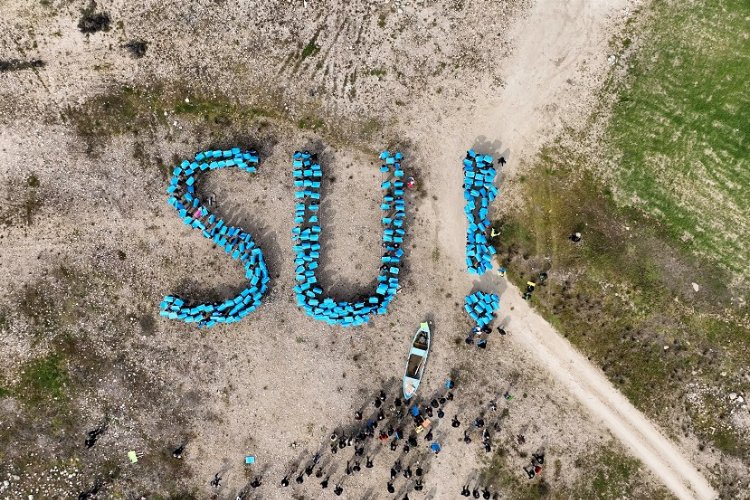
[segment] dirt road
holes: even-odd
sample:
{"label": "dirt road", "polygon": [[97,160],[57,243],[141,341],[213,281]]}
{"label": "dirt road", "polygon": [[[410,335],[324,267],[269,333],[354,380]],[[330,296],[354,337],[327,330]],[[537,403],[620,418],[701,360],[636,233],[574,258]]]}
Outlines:
{"label": "dirt road", "polygon": [[510,321],[508,326],[515,341],[526,346],[528,350],[536,354],[541,365],[547,368],[562,385],[567,388],[596,419],[600,419],[606,427],[630,449],[678,498],[685,499],[697,498],[704,499],[717,498],[716,493],[701,474],[664,435],[609,382],[600,369],[594,366],[550,325],[537,314],[520,296],[519,290],[513,286],[508,286],[501,300],[501,310],[507,312]]}
{"label": "dirt road", "polygon": [[[594,102],[593,91],[606,73],[608,42],[614,30],[623,20],[635,3],[625,0],[588,1],[584,0],[539,0],[533,7],[530,15],[514,28],[514,53],[503,66],[504,83],[500,89],[486,89],[484,95],[477,98],[476,108],[448,120],[440,129],[462,132],[434,138],[431,142],[439,150],[440,166],[434,188],[444,202],[434,206],[440,244],[455,262],[463,262],[465,222],[456,207],[463,205],[460,188],[462,172],[457,162],[468,145],[506,157],[510,162],[506,175],[513,175],[523,167],[522,161],[531,157],[565,125],[583,117],[590,108],[587,103]],[[483,290],[502,292],[501,317],[508,316],[511,338],[536,355],[541,366],[546,367],[555,379],[572,393],[592,415],[617,437],[679,498],[716,498],[717,494],[702,475],[669,440],[610,383],[601,370],[593,365],[522,299],[516,288],[489,276],[481,280]],[[425,124],[424,134],[429,135],[430,124]],[[467,274],[467,290],[471,287]]]}

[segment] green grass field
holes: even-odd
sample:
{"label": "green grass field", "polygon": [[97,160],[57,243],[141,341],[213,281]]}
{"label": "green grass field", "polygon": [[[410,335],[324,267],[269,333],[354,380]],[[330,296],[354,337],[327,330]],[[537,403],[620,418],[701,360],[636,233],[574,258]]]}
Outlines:
{"label": "green grass field", "polygon": [[618,202],[637,206],[655,218],[673,238],[686,244],[697,254],[714,260],[743,279],[750,278],[750,164],[750,5],[747,0],[716,0],[676,2],[657,0],[653,5],[655,15],[646,25],[646,36],[641,41],[616,105],[606,141],[615,157]]}
{"label": "green grass field", "polygon": [[[734,410],[726,395],[733,391],[750,393],[745,374],[750,362],[750,306],[737,298],[747,296],[750,252],[750,175],[746,149],[750,132],[750,72],[750,3],[736,0],[676,3],[657,0],[649,13],[631,26],[640,30],[632,49],[628,74],[613,83],[617,101],[599,147],[579,147],[586,134],[562,138],[544,150],[533,167],[519,182],[526,204],[496,221],[502,235],[494,241],[513,281],[520,285],[546,271],[551,279],[534,293],[533,304],[543,315],[603,370],[614,384],[639,408],[660,422],[676,436],[692,434],[705,446],[750,463],[750,439],[726,417]],[[582,231],[583,241],[576,245],[567,238],[573,231]],[[588,156],[588,150],[604,151],[605,158]],[[601,165],[614,166],[614,171],[603,172]],[[700,292],[693,292],[692,282],[700,284]]]}
{"label": "green grass field", "polygon": [[[603,500],[625,498],[647,498],[653,500],[664,500],[673,498],[663,485],[650,484],[647,471],[643,464],[630,456],[616,441],[595,447],[582,455],[574,457],[573,466],[564,468],[560,460],[546,465],[542,476],[530,481],[517,471],[509,466],[508,458],[513,452],[503,448],[497,449],[480,474],[479,482],[501,492],[503,498],[516,500],[565,499],[575,498]],[[571,474],[576,478],[571,481]]]}

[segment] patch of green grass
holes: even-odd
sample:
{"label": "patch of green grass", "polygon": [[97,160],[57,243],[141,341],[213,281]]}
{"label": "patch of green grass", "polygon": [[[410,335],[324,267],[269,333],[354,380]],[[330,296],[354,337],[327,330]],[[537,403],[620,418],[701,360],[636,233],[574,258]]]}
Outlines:
{"label": "patch of green grass", "polygon": [[317,45],[314,41],[312,41],[305,45],[300,55],[301,59],[306,59],[306,58],[314,56],[319,53],[321,47]]}
{"label": "patch of green grass", "polygon": [[721,452],[740,457],[747,457],[750,453],[750,445],[730,423],[729,409],[719,400],[706,394],[696,403],[692,404],[687,408],[690,414],[698,435],[704,440],[710,443]]}
{"label": "patch of green grass", "polygon": [[388,71],[384,68],[375,68],[377,69],[372,69],[368,72],[370,76],[374,76],[380,78],[386,75]]}
{"label": "patch of green grass", "polygon": [[[633,67],[617,90],[618,100],[603,140],[604,151],[618,165],[614,177],[599,178],[597,166],[577,148],[558,144],[545,148],[534,168],[518,181],[527,205],[500,220],[501,235],[494,241],[508,270],[509,278],[520,285],[546,271],[552,279],[536,291],[532,300],[538,311],[604,370],[610,379],[637,407],[671,427],[676,413],[685,418],[686,428],[721,451],[746,459],[750,441],[723,416],[729,411],[725,395],[731,391],[747,393],[750,384],[737,374],[749,365],[750,307],[739,304],[735,297],[746,295],[750,229],[750,171],[746,152],[750,120],[750,95],[744,89],[742,73],[750,53],[743,21],[750,13],[750,4],[714,0],[675,8],[673,2],[655,1],[654,16],[643,25],[640,41],[630,43],[635,53]],[[685,392],[706,394],[701,410],[685,405]],[[567,237],[580,230],[584,241],[575,245]],[[691,282],[700,284],[700,293],[693,293]],[[581,142],[585,137],[570,137],[570,143]],[[688,381],[700,388],[691,390]]]}
{"label": "patch of green grass", "polygon": [[612,446],[599,447],[592,453],[576,460],[575,464],[577,468],[581,469],[581,474],[570,489],[572,494],[577,498],[590,498],[600,500],[627,498],[648,498],[652,500],[671,498],[671,496],[664,487],[654,488],[649,486],[641,475],[642,466],[638,460],[627,455]]}
{"label": "patch of green grass", "polygon": [[321,48],[316,42],[320,32],[318,29],[310,41],[303,47],[301,52],[299,56],[299,62],[303,61],[309,57],[313,57],[319,53]]}
{"label": "patch of green grass", "polygon": [[[726,272],[705,262],[694,262],[694,257],[669,239],[652,220],[629,208],[621,208],[607,191],[605,182],[592,174],[586,159],[560,146],[545,150],[536,169],[530,171],[522,187],[528,205],[495,224],[501,233],[493,241],[511,280],[520,285],[546,271],[550,276],[548,282],[538,287],[531,301],[548,320],[604,370],[612,382],[638,407],[666,424],[672,420],[688,380],[712,386],[716,405],[723,408],[727,403],[720,398],[728,390],[716,384],[721,371],[739,370],[750,363],[750,351],[742,347],[750,336],[747,325],[748,309],[734,306],[726,286]],[[692,415],[693,427],[699,438],[711,442],[723,437],[708,429],[718,427],[717,412],[710,412],[703,417],[711,421],[704,425]],[[575,231],[582,232],[583,242],[576,244],[567,238]],[[692,294],[691,280],[701,281],[701,295]],[[726,445],[722,448],[737,455],[744,447]],[[750,390],[750,384],[738,381],[742,391]]]}
{"label": "patch of green grass", "polygon": [[373,136],[379,132],[383,129],[383,125],[380,120],[374,118],[370,118],[363,121],[359,123],[359,136],[367,141],[373,138]]}
{"label": "patch of green grass", "polygon": [[306,115],[297,122],[298,129],[307,130],[312,130],[316,131],[321,130],[325,127],[325,123],[322,118],[312,115]]}
{"label": "patch of green grass", "polygon": [[508,463],[508,451],[504,448],[497,448],[489,462],[481,471],[479,477],[479,483],[496,491],[503,491],[504,497],[514,500],[534,500],[548,497],[550,492],[550,486],[543,477],[538,481],[528,481],[523,471],[519,469],[512,469]]}
{"label": "patch of green grass", "polygon": [[702,257],[717,262],[724,268],[746,279],[750,279],[750,244],[750,154],[750,94],[747,90],[747,69],[750,65],[750,30],[746,21],[750,15],[750,4],[744,0],[713,0],[676,4],[672,1],[660,0],[653,3],[654,16],[644,26],[642,39],[622,87],[605,140],[615,158],[618,201],[637,207],[656,219],[671,237]]}
{"label": "patch of green grass", "polygon": [[64,114],[67,120],[71,122],[79,136],[85,140],[88,150],[92,152],[110,137],[130,133],[137,135],[147,132],[159,123],[166,123],[164,112],[168,107],[163,99],[163,87],[159,86],[150,89],[128,86],[121,86],[89,99],[82,105],[76,108],[69,107]]}
{"label": "patch of green grass", "polygon": [[[503,498],[515,500],[532,500],[548,498],[584,498],[589,499],[648,498],[653,500],[671,498],[667,490],[662,487],[655,487],[650,484],[639,461],[627,455],[614,444],[597,447],[591,452],[575,458],[575,470],[564,470],[561,460],[553,458],[554,452],[547,452],[546,461],[554,460],[553,466],[548,465],[541,476],[529,481],[521,467],[510,467],[509,462],[509,451],[499,447],[479,474],[479,483],[503,494]],[[561,481],[561,477],[575,477],[575,481]]]}
{"label": "patch of green grass", "polygon": [[261,107],[239,105],[225,96],[208,97],[198,94],[189,98],[188,102],[180,101],[173,108],[175,114],[186,116],[201,120],[206,123],[222,125],[231,123],[240,124],[248,124],[259,118],[273,118],[277,114]]}
{"label": "patch of green grass", "polygon": [[270,118],[277,116],[275,112],[260,106],[241,104],[237,101],[223,94],[215,92],[204,92],[179,82],[171,82],[167,84],[158,83],[147,88],[143,87],[121,86],[89,99],[80,107],[67,109],[65,115],[74,127],[78,135],[86,141],[88,152],[95,152],[111,137],[126,134],[150,136],[156,128],[166,126],[171,113],[200,124],[223,129],[231,125],[245,127],[255,120],[263,117]]}
{"label": "patch of green grass", "polygon": [[64,401],[67,397],[65,388],[68,380],[68,375],[64,359],[55,353],[44,357],[33,360],[24,368],[19,385],[15,390],[17,397],[33,406],[53,400]]}

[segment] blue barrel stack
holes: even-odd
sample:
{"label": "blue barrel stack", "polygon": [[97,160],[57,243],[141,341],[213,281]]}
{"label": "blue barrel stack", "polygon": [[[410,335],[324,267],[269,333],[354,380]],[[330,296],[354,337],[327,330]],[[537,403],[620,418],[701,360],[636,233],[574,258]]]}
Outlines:
{"label": "blue barrel stack", "polygon": [[238,147],[230,150],[211,150],[197,153],[192,161],[185,160],[174,169],[171,181],[167,191],[169,195],[169,204],[175,208],[184,223],[200,231],[203,236],[211,240],[233,258],[243,264],[250,285],[237,296],[218,303],[188,304],[181,298],[171,295],[165,296],[160,305],[160,315],[168,318],[196,324],[201,327],[211,327],[219,323],[235,323],[255,310],[260,305],[270,278],[261,250],[254,242],[251,235],[239,228],[230,226],[212,214],[196,195],[195,185],[202,172],[235,166],[250,173],[256,173],[259,162],[259,155],[254,151],[241,151]]}
{"label": "blue barrel stack", "polygon": [[494,312],[499,306],[499,296],[495,294],[490,294],[478,291],[465,297],[465,309],[469,315],[476,323],[480,328],[491,323],[494,318]]}
{"label": "blue barrel stack", "polygon": [[489,244],[486,231],[490,228],[489,211],[489,205],[497,195],[497,188],[493,185],[496,174],[492,156],[477,154],[474,150],[469,150],[463,162],[464,180],[464,197],[466,201],[464,210],[468,220],[466,252],[466,263],[469,273],[480,275],[491,269],[491,258],[496,252],[493,246]]}
{"label": "blue barrel stack", "polygon": [[384,212],[381,222],[384,227],[383,242],[385,252],[381,258],[381,264],[377,287],[374,293],[357,302],[338,302],[329,297],[325,297],[316,277],[321,246],[320,242],[321,228],[318,216],[320,204],[320,187],[323,175],[321,167],[308,151],[296,151],[293,156],[293,179],[296,190],[295,223],[292,235],[295,255],[297,304],[312,318],[326,322],[331,325],[356,326],[366,323],[373,314],[386,314],[388,306],[397,292],[400,266],[404,252],[402,246],[405,233],[404,226],[406,214],[404,196],[404,172],[400,163],[403,157],[401,153],[381,152],[380,157],[383,163],[379,170],[389,177],[380,185],[385,194],[380,208]]}

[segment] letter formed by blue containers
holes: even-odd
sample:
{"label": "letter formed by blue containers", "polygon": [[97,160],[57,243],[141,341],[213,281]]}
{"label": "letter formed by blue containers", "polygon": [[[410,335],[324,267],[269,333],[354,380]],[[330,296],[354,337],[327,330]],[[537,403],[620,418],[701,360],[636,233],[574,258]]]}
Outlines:
{"label": "letter formed by blue containers", "polygon": [[172,295],[165,296],[160,305],[160,315],[168,318],[196,324],[201,327],[210,327],[220,323],[232,323],[240,320],[252,312],[260,305],[269,281],[269,274],[260,248],[256,246],[250,234],[239,228],[226,225],[224,221],[212,214],[196,195],[195,185],[200,175],[207,171],[231,167],[237,167],[250,173],[255,173],[259,162],[259,155],[254,151],[241,151],[238,147],[230,150],[198,152],[192,161],[185,160],[175,168],[167,192],[170,196],[168,201],[178,212],[180,217],[185,224],[201,231],[202,235],[215,243],[234,259],[239,261],[243,264],[249,284],[239,295],[220,303],[207,303],[194,305],[186,304],[184,300]]}
{"label": "letter formed by blue containers", "polygon": [[499,307],[499,296],[495,294],[490,294],[479,291],[465,297],[465,309],[469,315],[476,323],[480,328],[491,323],[494,318],[493,312]]}
{"label": "letter formed by blue containers", "polygon": [[496,252],[493,246],[488,243],[487,232],[490,226],[489,213],[489,206],[497,195],[497,188],[493,185],[496,173],[491,156],[478,154],[473,150],[469,150],[463,162],[464,180],[464,197],[466,201],[464,210],[468,220],[466,251],[466,263],[469,273],[480,275],[491,269],[491,258]]}
{"label": "letter formed by blue containers", "polygon": [[397,291],[400,265],[404,252],[401,247],[405,233],[404,224],[406,214],[404,198],[404,172],[401,166],[402,154],[398,152],[392,154],[387,151],[381,153],[380,158],[383,162],[380,171],[389,177],[380,184],[385,193],[381,207],[384,214],[381,220],[384,227],[383,244],[385,251],[382,257],[377,287],[373,294],[358,302],[337,302],[332,298],[324,296],[324,292],[318,283],[315,271],[319,264],[321,227],[318,217],[322,171],[320,166],[309,152],[296,151],[293,156],[293,179],[296,190],[295,224],[292,235],[293,247],[295,254],[297,304],[312,318],[326,322],[331,325],[356,326],[366,323],[373,314],[385,314],[388,306]]}

